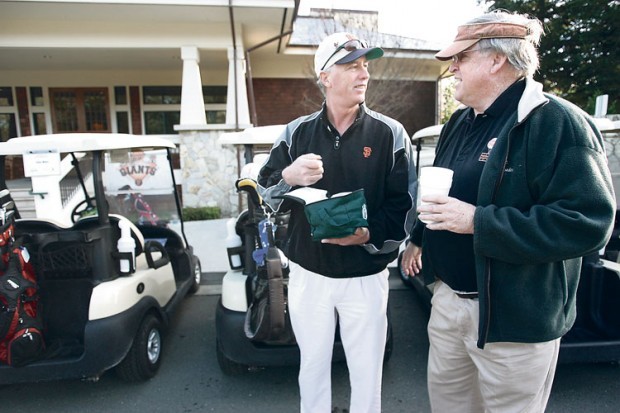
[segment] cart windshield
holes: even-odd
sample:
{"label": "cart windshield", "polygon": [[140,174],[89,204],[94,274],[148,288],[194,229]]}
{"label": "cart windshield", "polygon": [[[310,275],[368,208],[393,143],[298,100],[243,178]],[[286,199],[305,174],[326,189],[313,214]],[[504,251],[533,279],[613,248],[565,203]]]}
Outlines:
{"label": "cart windshield", "polygon": [[175,198],[175,191],[171,167],[168,161],[166,149],[134,149],[117,150],[107,151],[104,158],[103,182],[109,207],[109,213],[125,216],[137,225],[168,226],[179,222],[179,214]]}

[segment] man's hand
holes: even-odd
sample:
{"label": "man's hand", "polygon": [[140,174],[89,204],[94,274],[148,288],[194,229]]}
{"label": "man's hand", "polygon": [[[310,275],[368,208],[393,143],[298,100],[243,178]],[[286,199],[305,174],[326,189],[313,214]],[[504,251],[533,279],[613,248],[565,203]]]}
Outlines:
{"label": "man's hand", "polygon": [[290,165],[282,171],[282,177],[287,184],[291,186],[309,186],[319,181],[323,176],[324,169],[320,155],[309,153],[300,156]]}
{"label": "man's hand", "polygon": [[354,234],[341,238],[322,239],[321,242],[328,244],[334,244],[343,246],[360,245],[367,243],[369,241],[370,237],[369,229],[366,227],[360,227],[356,229]]}
{"label": "man's hand", "polygon": [[418,212],[421,214],[426,214],[423,221],[427,222],[426,228],[432,230],[444,230],[462,234],[474,234],[474,222],[475,206],[461,201],[455,198],[442,195],[429,195],[422,198],[423,201],[431,203],[418,206]]}
{"label": "man's hand", "polygon": [[409,242],[406,247],[402,255],[401,262],[401,270],[408,276],[412,277],[420,273],[422,269],[422,262],[421,258],[422,254],[422,248],[418,246],[411,242]]}

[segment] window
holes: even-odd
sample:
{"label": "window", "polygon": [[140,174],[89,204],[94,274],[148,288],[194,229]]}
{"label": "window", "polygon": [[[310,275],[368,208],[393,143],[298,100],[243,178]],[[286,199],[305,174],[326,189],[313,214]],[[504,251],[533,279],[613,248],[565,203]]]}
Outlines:
{"label": "window", "polygon": [[45,114],[43,113],[33,113],[33,124],[34,134],[37,135],[42,135],[47,134],[47,129],[46,125]]}
{"label": "window", "polygon": [[178,134],[174,129],[174,125],[178,125],[180,122],[180,111],[158,111],[154,112],[144,112],[145,120],[145,134]]}
{"label": "window", "polygon": [[218,111],[206,111],[207,123],[210,124],[225,124],[226,122],[226,110],[220,110]]}
{"label": "window", "polygon": [[0,113],[0,141],[4,142],[11,138],[17,137],[17,132],[16,119],[15,114],[11,113]]}
{"label": "window", "polygon": [[203,86],[203,95],[205,104],[220,103],[227,103],[227,86]]}
{"label": "window", "polygon": [[12,87],[4,87],[0,86],[0,141],[4,142],[9,139],[17,136],[16,108],[14,108],[13,90]]}
{"label": "window", "polygon": [[123,86],[117,86],[114,88],[115,104],[118,105],[126,105],[128,104],[127,93],[127,88]]}
{"label": "window", "polygon": [[[176,134],[174,126],[180,124],[181,96],[182,90],[182,86],[144,86],[142,91],[144,107],[145,134]],[[207,123],[212,124],[226,124],[226,110],[227,90],[227,86],[203,86],[202,92],[204,100]]]}
{"label": "window", "polygon": [[130,133],[129,124],[128,113],[126,112],[117,112],[116,114],[117,128],[118,133]]}
{"label": "window", "polygon": [[0,86],[0,106],[13,106],[13,88],[2,86]]}
{"label": "window", "polygon": [[43,91],[42,87],[30,87],[30,95],[31,105],[34,106],[44,106]]}
{"label": "window", "polygon": [[145,86],[143,89],[143,103],[146,105],[150,104],[179,105],[181,104],[181,86]]}
{"label": "window", "polygon": [[72,89],[50,88],[50,98],[52,109],[53,128],[56,133],[68,132],[112,132],[109,124],[108,97],[108,93],[106,88],[78,88]]}
{"label": "window", "polygon": [[5,106],[12,107],[14,103],[13,102],[13,97],[12,88],[10,87],[0,87],[0,106]]}

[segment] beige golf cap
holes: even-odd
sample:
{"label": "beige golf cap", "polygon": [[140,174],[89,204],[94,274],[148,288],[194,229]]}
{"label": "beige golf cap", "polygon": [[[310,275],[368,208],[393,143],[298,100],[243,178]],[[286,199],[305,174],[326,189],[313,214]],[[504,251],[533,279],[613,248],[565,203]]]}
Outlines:
{"label": "beige golf cap", "polygon": [[370,47],[366,41],[358,39],[354,35],[344,32],[339,32],[327,36],[319,45],[314,58],[314,67],[317,78],[321,72],[336,64],[344,64],[352,62],[362,56],[366,56],[367,61],[382,57],[384,53],[382,49],[378,47]]}
{"label": "beige golf cap", "polygon": [[501,38],[510,38],[525,39],[530,33],[529,29],[525,26],[512,23],[503,23],[495,22],[493,23],[488,23],[470,24],[459,26],[457,35],[452,43],[435,55],[436,59],[444,61],[450,59],[455,55],[469,48],[482,39]]}

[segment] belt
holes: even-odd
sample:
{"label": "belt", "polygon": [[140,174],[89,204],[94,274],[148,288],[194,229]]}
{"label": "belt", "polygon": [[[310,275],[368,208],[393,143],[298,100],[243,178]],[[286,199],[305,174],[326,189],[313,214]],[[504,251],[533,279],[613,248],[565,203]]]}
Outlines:
{"label": "belt", "polygon": [[465,293],[455,292],[455,293],[459,298],[466,299],[475,299],[479,297],[479,295],[477,292]]}

